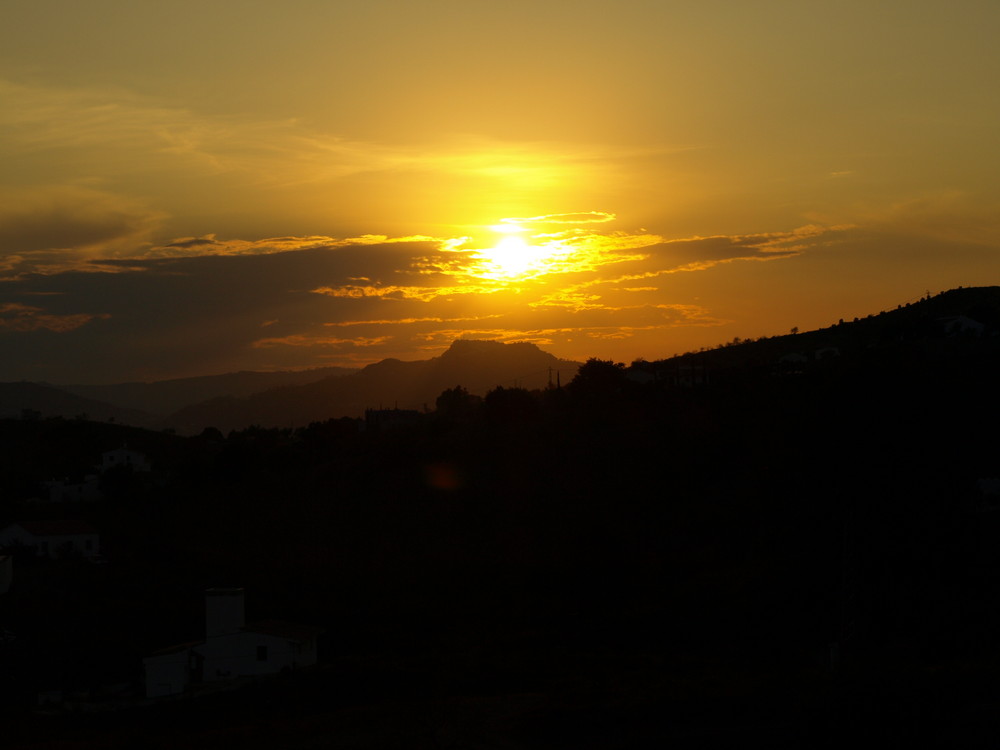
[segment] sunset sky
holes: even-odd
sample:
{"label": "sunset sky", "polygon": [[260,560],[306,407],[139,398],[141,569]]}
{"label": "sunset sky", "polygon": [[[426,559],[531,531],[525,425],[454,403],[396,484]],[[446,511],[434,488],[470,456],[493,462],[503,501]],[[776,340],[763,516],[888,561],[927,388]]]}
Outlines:
{"label": "sunset sky", "polygon": [[0,26],[0,379],[75,383],[157,379],[249,369],[267,370],[436,357],[457,337],[528,341],[567,359],[657,359],[730,340],[821,327],[957,286],[1000,285],[1000,3],[995,0],[581,0],[569,1],[333,0],[3,0]]}

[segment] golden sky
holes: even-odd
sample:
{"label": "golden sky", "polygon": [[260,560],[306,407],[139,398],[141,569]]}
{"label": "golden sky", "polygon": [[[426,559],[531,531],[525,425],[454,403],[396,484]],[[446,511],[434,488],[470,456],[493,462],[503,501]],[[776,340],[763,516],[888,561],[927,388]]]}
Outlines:
{"label": "golden sky", "polygon": [[1000,284],[1000,44],[1000,4],[995,0],[839,2],[792,0],[455,1],[189,0],[4,0],[0,30],[0,379],[100,382],[435,356],[457,337],[527,340],[567,358],[654,359],[731,340],[823,326],[957,286]]}

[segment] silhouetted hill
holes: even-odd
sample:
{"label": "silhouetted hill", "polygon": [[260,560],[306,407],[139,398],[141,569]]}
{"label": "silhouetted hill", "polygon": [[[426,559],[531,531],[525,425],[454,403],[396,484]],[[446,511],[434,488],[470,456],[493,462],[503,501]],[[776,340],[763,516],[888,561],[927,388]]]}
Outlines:
{"label": "silhouetted hill", "polygon": [[475,394],[482,394],[499,385],[532,389],[546,387],[550,377],[567,382],[576,373],[579,363],[561,360],[528,342],[505,344],[493,341],[458,340],[441,356],[427,360],[405,362],[397,359],[387,359],[368,366],[354,374],[327,378],[311,384],[278,388],[244,398],[220,398],[180,410],[168,420],[169,424],[184,432],[197,432],[210,425],[226,431],[254,424],[262,426],[300,426],[334,417],[361,417],[367,408],[432,409],[437,396],[444,390],[460,385]]}
{"label": "silhouetted hill", "polygon": [[57,387],[74,394],[107,402],[128,409],[134,409],[162,416],[171,414],[186,406],[221,397],[242,397],[281,386],[303,385],[326,378],[356,373],[356,368],[325,367],[298,371],[257,372],[247,371],[211,376],[192,377],[151,382],[132,382],[98,385],[66,385]]}
{"label": "silhouetted hill", "polygon": [[157,418],[147,413],[134,409],[125,408],[98,400],[77,395],[48,385],[25,382],[0,383],[0,416],[20,418],[25,411],[36,412],[38,417],[53,417],[57,416],[72,417],[81,416],[94,421],[113,421],[146,427],[155,426]]}
{"label": "silhouetted hill", "polygon": [[854,363],[875,358],[887,364],[894,356],[903,359],[917,355],[923,357],[950,356],[955,348],[970,345],[991,346],[1000,334],[1000,286],[953,289],[919,301],[851,320],[841,320],[826,328],[760,339],[736,340],[712,349],[689,353],[645,365],[646,369],[679,378],[683,368],[695,368],[695,372],[684,370],[683,378],[717,375],[724,372],[757,369],[762,371],[795,373],[834,363]]}

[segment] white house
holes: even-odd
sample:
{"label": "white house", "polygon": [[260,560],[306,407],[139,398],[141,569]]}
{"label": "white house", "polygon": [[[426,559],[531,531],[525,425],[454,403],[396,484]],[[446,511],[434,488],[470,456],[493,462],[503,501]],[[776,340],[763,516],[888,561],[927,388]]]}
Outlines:
{"label": "white house", "polygon": [[201,642],[176,646],[156,652],[144,659],[147,697],[159,697],[183,692],[194,683],[209,682],[272,674],[317,664],[317,640],[322,631],[318,628],[272,620],[246,624],[243,588],[217,588],[206,591],[206,639]]}
{"label": "white house", "polygon": [[840,356],[840,351],[838,347],[832,346],[828,346],[816,350],[814,354],[816,360],[818,361]]}
{"label": "white house", "polygon": [[55,479],[47,481],[43,484],[48,492],[48,502],[87,502],[102,499],[98,476],[91,474],[85,476],[82,482],[72,482],[68,479]]}
{"label": "white house", "polygon": [[956,315],[938,319],[943,326],[946,334],[952,336],[963,334],[971,334],[975,336],[981,336],[985,329],[984,324],[962,315]]}
{"label": "white house", "polygon": [[102,453],[102,461],[100,469],[102,473],[112,469],[124,466],[129,467],[136,472],[147,472],[151,471],[151,465],[149,459],[143,454],[125,447]]}
{"label": "white house", "polygon": [[58,520],[56,521],[27,521],[11,524],[0,530],[0,549],[33,549],[38,556],[53,558],[68,557],[94,557],[99,555],[99,532],[87,522],[74,520]]}

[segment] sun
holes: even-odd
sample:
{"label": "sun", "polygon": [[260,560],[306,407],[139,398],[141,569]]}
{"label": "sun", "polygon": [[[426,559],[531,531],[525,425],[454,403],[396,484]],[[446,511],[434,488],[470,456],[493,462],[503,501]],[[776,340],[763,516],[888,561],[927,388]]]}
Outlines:
{"label": "sun", "polygon": [[524,238],[512,234],[500,240],[491,250],[485,251],[488,261],[498,275],[509,277],[516,277],[525,274],[531,267],[538,257],[537,248],[533,248]]}
{"label": "sun", "polygon": [[532,235],[529,228],[512,220],[504,220],[501,224],[485,227],[500,237],[496,239],[494,246],[477,249],[473,275],[505,284],[519,282],[550,275],[563,268],[570,249],[552,235]]}

